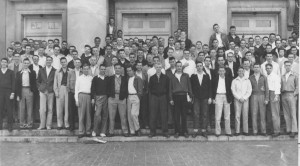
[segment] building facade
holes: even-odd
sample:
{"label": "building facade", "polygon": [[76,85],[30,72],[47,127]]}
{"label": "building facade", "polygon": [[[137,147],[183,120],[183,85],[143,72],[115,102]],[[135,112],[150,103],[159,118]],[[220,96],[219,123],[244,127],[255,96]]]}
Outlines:
{"label": "building facade", "polygon": [[106,25],[110,17],[115,19],[117,29],[123,30],[124,34],[124,38],[137,37],[145,39],[150,38],[154,35],[166,38],[179,28],[186,30],[190,39],[194,42],[199,41],[203,43],[208,43],[209,37],[213,30],[212,25],[216,23],[220,25],[222,32],[227,33],[231,25],[237,26],[237,33],[246,37],[257,35],[265,36],[271,33],[280,34],[283,38],[287,38],[292,31],[299,31],[299,0],[1,0],[0,3],[0,37],[1,57],[5,56],[6,48],[10,45],[11,41],[20,41],[23,37],[31,38],[35,40],[44,40],[57,38],[63,40],[67,40],[69,44],[77,46],[78,50],[82,51],[84,44],[93,44],[93,40],[95,36],[101,37],[103,46],[106,33]]}

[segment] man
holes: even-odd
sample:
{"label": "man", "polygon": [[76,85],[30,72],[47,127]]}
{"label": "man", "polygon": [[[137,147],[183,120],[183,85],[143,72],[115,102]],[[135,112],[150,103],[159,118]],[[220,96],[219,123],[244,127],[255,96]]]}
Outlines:
{"label": "man", "polygon": [[[92,103],[95,103],[94,125],[92,136],[94,137],[100,133],[101,138],[107,136],[105,135],[107,128],[108,113],[107,98],[108,77],[105,76],[105,71],[106,67],[102,64],[99,68],[99,74],[93,78],[91,87],[91,91]],[[99,132],[99,127],[101,123],[101,129]]]}
{"label": "man", "polygon": [[[150,77],[154,75],[156,72],[155,65],[158,63],[160,63],[160,58],[158,56],[154,56],[156,57],[153,57],[153,61],[154,65],[150,68],[147,70],[148,80],[150,80]],[[163,69],[160,71],[164,74],[165,74],[165,70]]]}
{"label": "man", "polygon": [[60,40],[56,38],[55,40],[54,38],[54,45],[58,45],[59,47],[60,43]]}
{"label": "man", "polygon": [[[136,56],[136,55],[132,53],[130,53],[129,56],[129,64],[133,66],[136,66],[136,63],[140,61],[137,61]],[[143,63],[142,60],[140,63],[144,64]]]}
{"label": "man", "polygon": [[272,52],[274,56],[274,61],[277,61],[277,59],[279,56],[279,49],[282,48],[281,41],[282,40],[276,40],[275,43],[276,47],[272,50]]}
{"label": "man", "polygon": [[234,57],[233,53],[229,52],[227,55],[227,62],[225,62],[225,66],[229,66],[227,67],[231,70],[232,76],[232,78],[236,78],[238,76],[237,72],[238,73],[239,64],[236,62],[234,62]]}
{"label": "man", "polygon": [[93,47],[92,50],[92,55],[96,57],[96,62],[97,66],[99,66],[104,63],[104,59],[105,60],[103,56],[99,54],[99,51],[97,47]]}
{"label": "man", "polygon": [[279,110],[280,90],[281,84],[280,79],[280,75],[278,75],[272,72],[273,68],[272,64],[266,64],[266,70],[267,74],[266,76],[268,80],[269,94],[269,101],[270,101],[267,108],[267,125],[272,123],[273,125],[274,134],[277,135],[280,131],[280,118],[279,114],[280,108]]}
{"label": "man", "polygon": [[231,132],[230,123],[230,104],[232,101],[231,81],[231,77],[228,74],[226,75],[227,72],[223,66],[218,67],[218,73],[212,82],[212,95],[213,101],[215,104],[215,132],[216,136],[219,137],[221,133],[221,128],[220,124],[221,120],[221,116],[224,108],[225,129],[226,135],[227,136],[232,136]]}
{"label": "man", "polygon": [[276,35],[274,33],[270,33],[269,36],[269,43],[272,47],[273,50],[276,46],[275,42],[276,38]]}
{"label": "man", "polygon": [[252,124],[253,131],[253,135],[256,136],[258,132],[257,125],[257,116],[259,113],[260,119],[261,134],[266,137],[266,105],[268,104],[269,100],[269,90],[268,81],[267,77],[261,74],[260,65],[259,63],[255,63],[253,67],[254,74],[249,77],[252,87],[252,93],[250,99]]}
{"label": "man", "polygon": [[209,44],[209,48],[212,49],[213,47],[213,40],[217,39],[219,44],[218,47],[224,47],[226,50],[228,47],[228,39],[226,34],[220,32],[220,28],[218,24],[214,24],[213,27],[213,29],[215,33],[210,36]]}
{"label": "man", "polygon": [[73,60],[74,62],[74,66],[75,66],[74,70],[69,70],[68,75],[67,81],[68,99],[68,105],[69,111],[68,109],[69,119],[70,131],[73,131],[75,128],[75,118],[77,114],[78,110],[75,99],[75,85],[76,81],[82,73],[81,66],[81,60],[78,58],[77,58]]}
{"label": "man", "polygon": [[248,40],[248,47],[251,47],[249,46],[254,47],[254,39],[251,37],[249,37]]}
{"label": "man", "polygon": [[274,62],[273,59],[273,54],[271,53],[267,53],[266,56],[266,60],[261,66],[261,71],[263,75],[267,76],[267,72],[266,67],[267,64],[271,64],[272,66],[272,73],[273,73],[278,76],[280,77],[281,73],[280,75],[280,71],[278,63]]}
{"label": "man", "polygon": [[54,54],[51,56],[53,58],[53,62],[52,66],[57,70],[59,70],[61,67],[60,59],[65,56],[61,54],[60,53],[60,46],[56,45],[53,47]]}
{"label": "man", "polygon": [[112,46],[111,45],[107,45],[106,48],[106,53],[104,57],[105,59],[105,63],[106,67],[112,66],[112,62],[111,64],[112,61],[112,57],[114,56],[112,53]]}
{"label": "man", "polygon": [[172,48],[174,52],[175,47],[174,43],[175,43],[174,37],[172,36],[171,35],[168,39],[168,45],[164,50],[164,59],[168,59],[166,58],[169,57],[168,52],[170,48]]}
{"label": "man", "polygon": [[84,52],[81,56],[81,58],[82,64],[86,64],[90,65],[89,59],[91,58],[92,54],[91,55],[91,50],[92,50],[90,45],[86,45],[84,46],[85,50]]}
{"label": "man", "polygon": [[[292,72],[293,72],[298,75],[299,75],[299,62],[295,61],[295,56],[293,54],[289,54],[288,57],[288,61],[291,62],[291,68]],[[286,70],[284,66],[282,68],[282,75],[286,73]]]}
{"label": "man", "polygon": [[165,70],[166,70],[171,67],[170,66],[169,58],[172,57],[175,59],[173,56],[174,51],[173,48],[169,48],[167,52],[167,58],[165,60]]}
{"label": "man", "polygon": [[120,116],[122,129],[124,137],[125,136],[126,137],[130,136],[128,134],[127,122],[126,113],[126,99],[128,95],[128,90],[127,79],[126,77],[121,75],[121,69],[122,71],[121,65],[117,63],[117,64],[114,65],[115,74],[109,77],[108,88],[108,100],[109,120],[109,132],[107,136],[110,137],[114,136],[114,130],[115,118],[117,110],[118,110]]}
{"label": "man", "polygon": [[[23,61],[23,70],[17,73],[15,84],[16,88],[16,91],[17,101],[20,101],[20,129],[29,128],[31,129],[33,124],[32,114],[33,108],[33,93],[36,89],[36,73],[28,68],[30,64],[30,60],[26,58]],[[25,116],[26,117],[28,118],[26,120]]]}
{"label": "man", "polygon": [[[299,93],[299,81],[298,77],[299,75],[292,72],[291,67],[292,65],[290,61],[285,61],[284,64],[286,71],[286,73],[281,77],[282,87],[281,85],[282,99],[282,103],[285,121],[286,123],[286,132],[291,135],[289,137],[294,138],[296,134],[297,130],[297,125],[296,106],[297,96]],[[274,133],[278,135],[280,134],[278,133]]]}
{"label": "man", "polygon": [[192,44],[191,40],[187,38],[187,33],[185,31],[181,31],[180,36],[180,40],[179,38],[180,42],[185,42],[185,48],[182,49],[186,49],[189,50]]}
{"label": "man", "polygon": [[209,55],[211,59],[209,60],[211,60],[211,64],[210,68],[214,70],[218,67],[218,62],[216,61],[218,61],[216,56],[217,54],[216,50],[212,49],[214,50],[210,50],[209,53],[208,57]]}
{"label": "man", "polygon": [[99,55],[103,55],[101,56],[105,55],[105,51],[102,47],[101,49],[100,43],[101,45],[101,38],[100,37],[96,37],[95,36],[94,41],[95,46],[93,47],[96,47],[98,49]]}
{"label": "man", "polygon": [[178,61],[182,59],[183,57],[183,50],[180,49],[180,42],[176,41],[175,44],[175,49],[173,55],[174,58]]}
{"label": "man", "polygon": [[114,18],[109,18],[109,23],[107,23],[106,34],[114,38],[115,36],[116,38],[117,33],[116,35],[117,29],[117,27],[116,27]]}
{"label": "man", "polygon": [[126,70],[127,70],[128,80],[128,85],[127,89],[128,89],[127,108],[128,121],[129,125],[129,130],[131,135],[140,136],[141,136],[141,132],[140,127],[139,120],[140,100],[143,93],[143,80],[139,77],[135,75],[135,70],[134,72],[133,66],[128,66]]}
{"label": "man", "polygon": [[[173,77],[176,71],[176,61],[174,57],[169,57],[171,58],[167,58],[169,59],[170,66],[167,70],[166,68],[166,75],[170,81],[171,77]],[[174,124],[174,106],[169,103],[168,104],[168,125],[170,125]],[[169,99],[168,100],[169,102]]]}
{"label": "man", "polygon": [[72,56],[72,60],[69,62],[67,67],[70,69],[74,69],[75,67],[75,59],[79,59],[80,60],[78,57],[78,51],[76,50],[72,50],[74,51],[71,51]]}
{"label": "man", "polygon": [[39,61],[39,65],[43,67],[45,67],[46,63],[45,48],[44,47],[40,47],[38,50]]}
{"label": "man", "polygon": [[156,129],[158,116],[160,116],[162,129],[164,137],[169,138],[168,129],[168,122],[167,101],[167,96],[169,88],[169,78],[161,72],[162,68],[162,64],[158,62],[155,66],[156,72],[157,73],[150,77],[149,83],[150,103],[149,101],[150,111],[150,133],[149,137],[151,138],[155,136],[156,136]]}
{"label": "man", "polygon": [[124,49],[123,42],[123,41],[122,37],[117,37],[116,42],[117,42],[117,46],[116,46],[118,50],[123,49]]}
{"label": "man", "polygon": [[255,44],[254,45],[255,49],[259,49],[261,45],[261,37],[259,36],[255,36]]}
{"label": "man", "polygon": [[22,46],[20,42],[15,42],[15,45],[14,43],[15,50],[13,54],[17,53],[21,55],[23,55],[25,52],[26,51],[22,49]]}
{"label": "man", "polygon": [[234,42],[234,44],[240,46],[240,41],[241,43],[239,36],[236,35],[236,27],[234,26],[230,26],[230,31],[227,37],[228,39],[229,44],[230,42]]}
{"label": "man", "polygon": [[204,67],[202,62],[197,62],[196,66],[197,70],[197,72],[191,76],[191,84],[192,90],[194,93],[194,122],[194,133],[192,136],[194,139],[198,134],[198,130],[200,127],[200,121],[199,123],[200,117],[200,113],[201,115],[201,122],[202,120],[201,128],[201,132],[202,136],[207,137],[207,133],[206,130],[208,126],[208,118],[209,104],[211,104],[212,100],[211,101],[212,96],[211,89],[211,82],[208,74],[207,74],[203,71]]}
{"label": "man", "polygon": [[54,43],[52,39],[49,39],[48,42],[48,46],[45,51],[45,52],[48,56],[52,56],[54,53],[54,49],[53,51],[54,47],[53,49],[54,45]]}
{"label": "man", "polygon": [[139,77],[143,80],[143,92],[140,99],[140,109],[139,116],[141,127],[142,128],[149,128],[149,120],[148,103],[148,77],[147,73],[143,71],[143,69],[142,62],[137,62],[136,65],[136,70],[135,75]]}
{"label": "man", "polygon": [[245,61],[244,59],[243,65],[244,73],[244,77],[247,79],[254,73],[253,70],[250,69],[250,62],[247,58]]}
{"label": "man", "polygon": [[94,77],[98,75],[100,70],[99,71],[99,66],[97,64],[97,59],[94,55],[89,59],[90,65],[89,76],[90,74],[93,78]]}
{"label": "man", "polygon": [[70,126],[68,120],[68,98],[67,83],[68,73],[69,71],[67,67],[67,60],[64,56],[60,59],[61,67],[62,65],[61,69],[55,71],[54,83],[53,87],[56,98],[56,102],[57,120],[57,129],[59,130],[63,129],[63,125],[68,131]]}
{"label": "man", "polygon": [[239,67],[242,63],[242,57],[243,59],[241,52],[240,51],[240,47],[236,45],[235,47],[234,45],[234,63],[235,61],[238,65]]}
{"label": "man", "polygon": [[9,64],[13,62],[13,57],[14,49],[12,47],[8,47],[7,49],[7,53],[6,56],[9,61],[8,65]]}
{"label": "man", "polygon": [[83,67],[83,74],[79,76],[76,80],[75,87],[75,98],[76,104],[78,107],[79,127],[79,133],[78,138],[81,138],[85,136],[91,136],[91,86],[93,77],[88,74],[90,68],[88,64],[84,64]]}
{"label": "man", "polygon": [[186,116],[187,111],[185,107],[188,101],[189,102],[190,102],[192,97],[193,97],[190,80],[188,74],[182,72],[182,64],[180,61],[176,62],[176,71],[175,76],[170,79],[169,94],[170,105],[174,105],[175,125],[175,138],[178,138],[180,134],[184,134],[182,135],[187,138],[189,137],[187,129],[187,125]]}
{"label": "man", "polygon": [[[245,53],[245,57],[243,59],[242,57],[242,62],[243,64],[245,60],[248,60],[249,62],[250,68],[253,69],[253,65],[257,62],[256,61],[255,57],[254,57],[252,52],[250,51],[248,51]],[[254,50],[254,47],[251,48]],[[250,50],[250,48],[248,49]]]}
{"label": "man", "polygon": [[285,56],[285,52],[286,52],[284,48],[283,49],[282,47],[278,49],[278,57],[277,62],[278,62],[281,75],[286,74],[284,73],[283,72],[283,67],[284,69],[283,65],[284,67],[284,62],[288,60]]}
{"label": "man", "polygon": [[3,120],[5,111],[5,109],[7,113],[8,125],[8,130],[11,132],[13,128],[13,113],[12,106],[13,102],[12,101],[15,97],[15,77],[14,72],[8,69],[8,59],[6,58],[2,58],[1,60],[0,83],[0,130],[4,129],[3,128]]}
{"label": "man", "polygon": [[266,47],[268,43],[268,39],[269,40],[267,36],[265,36],[264,35],[263,40],[262,44],[259,46],[260,47],[256,49],[256,53],[254,54],[257,54],[259,58],[259,63],[261,64],[265,62]]}
{"label": "man", "polygon": [[182,65],[183,64],[182,68],[183,66],[183,73],[185,73],[189,75],[189,77],[193,74],[195,73],[196,67],[195,60],[194,62],[191,58],[190,60],[190,51],[188,50],[184,50],[184,59],[181,60]]}
{"label": "man", "polygon": [[242,56],[242,58],[245,57],[245,53],[249,50],[248,49],[246,46],[246,42],[243,38],[240,43],[240,52]]}
{"label": "man", "polygon": [[217,76],[219,73],[219,69],[220,67],[224,67],[225,71],[225,75],[230,79],[234,78],[232,77],[233,75],[231,69],[228,68],[230,67],[225,66],[225,61],[224,57],[220,56],[217,60],[218,60],[218,66],[214,69],[214,73],[213,75]]}
{"label": "man", "polygon": [[32,55],[34,54],[31,54],[31,44],[30,46],[29,44],[25,46],[25,52],[22,56],[21,54],[21,61],[22,63],[24,59],[27,58],[29,59],[32,64]]}
{"label": "man", "polygon": [[70,53],[68,47],[67,49],[68,45],[67,41],[62,41],[62,43],[60,53],[61,54],[66,56]]}
{"label": "man", "polygon": [[229,49],[225,51],[225,58],[228,59],[227,57],[229,52],[234,53],[235,44],[234,41],[230,41],[229,44]]}
{"label": "man", "polygon": [[[106,76],[113,76],[115,73],[115,64],[118,64],[118,58],[115,56],[113,56],[111,60],[111,62],[112,66],[106,67]],[[121,65],[120,73],[123,77],[124,75],[124,69]]]}
{"label": "man", "polygon": [[50,56],[49,55],[46,59],[46,66],[43,68],[39,70],[37,81],[37,86],[40,93],[40,125],[38,129],[39,130],[45,129],[47,126],[47,130],[51,130],[52,122],[53,109],[54,93],[54,89],[53,89],[55,73],[56,69],[52,66],[53,60],[54,59]]}
{"label": "man", "polygon": [[[122,65],[121,66],[124,68],[125,72],[128,65],[129,67],[130,62],[125,58],[126,56],[124,49],[120,49],[119,48],[118,53],[119,58],[118,63]],[[127,71],[126,73],[123,74],[127,75]]]}
{"label": "man", "polygon": [[238,70],[238,77],[233,80],[232,83],[231,87],[232,93],[234,97],[234,101],[235,119],[235,136],[238,136],[240,133],[240,117],[242,113],[243,121],[243,134],[246,136],[248,136],[248,122],[249,102],[249,98],[251,94],[252,90],[252,88],[250,80],[244,76],[244,70],[241,66]]}

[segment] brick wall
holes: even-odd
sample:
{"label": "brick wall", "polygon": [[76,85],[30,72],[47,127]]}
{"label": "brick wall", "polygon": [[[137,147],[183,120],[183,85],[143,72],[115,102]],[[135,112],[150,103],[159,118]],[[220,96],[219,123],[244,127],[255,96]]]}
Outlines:
{"label": "brick wall", "polygon": [[[296,31],[299,35],[299,8],[296,7],[296,8],[294,16],[294,24],[293,31]],[[298,4],[299,2],[299,0],[298,0]]]}
{"label": "brick wall", "polygon": [[108,13],[109,17],[110,17],[114,18],[115,16],[115,0],[109,0],[109,15]]}
{"label": "brick wall", "polygon": [[178,28],[179,28],[186,31],[187,33],[188,29],[188,13],[187,4],[187,0],[178,0]]}

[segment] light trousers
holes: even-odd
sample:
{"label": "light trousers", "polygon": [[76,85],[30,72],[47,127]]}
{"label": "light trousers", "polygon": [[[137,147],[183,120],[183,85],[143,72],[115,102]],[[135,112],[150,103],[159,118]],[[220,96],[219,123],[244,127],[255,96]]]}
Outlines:
{"label": "light trousers", "polygon": [[[40,128],[45,128],[46,126],[51,128],[52,125],[53,109],[54,93],[52,92],[50,93],[46,91],[44,93],[40,92]],[[48,107],[48,111],[47,109]]]}
{"label": "light trousers", "polygon": [[217,135],[221,134],[221,125],[220,127],[221,118],[223,110],[224,109],[225,128],[226,135],[227,134],[231,134],[230,121],[230,103],[227,102],[227,98],[225,94],[217,94],[215,100],[216,100],[215,109],[215,120],[216,118],[215,127],[215,132]]}
{"label": "light trousers", "polygon": [[249,104],[249,100],[247,99],[246,101],[242,102],[241,103],[238,99],[234,99],[235,118],[235,127],[236,133],[240,133],[240,123],[241,115],[242,113],[243,123],[243,131],[244,133],[248,133],[248,120]]}
{"label": "light trousers", "polygon": [[29,124],[32,125],[33,121],[32,113],[33,111],[33,93],[32,93],[30,88],[28,87],[23,87],[22,90],[22,96],[20,100],[20,123],[21,125],[25,124]]}
{"label": "light trousers", "polygon": [[285,120],[286,124],[286,128],[287,132],[297,132],[297,124],[296,107],[296,98],[293,93],[283,93],[282,96],[282,103],[284,115]]}
{"label": "light trousers", "polygon": [[140,128],[138,116],[139,116],[140,102],[139,97],[136,95],[129,95],[127,101],[127,113],[129,126],[130,132],[131,134],[135,134],[135,131],[139,130]]}
{"label": "light trousers", "polygon": [[68,106],[68,96],[67,87],[65,86],[60,86],[59,92],[59,96],[60,97],[56,98],[56,102],[57,120],[57,126],[62,128],[64,123],[65,127],[70,127],[68,119],[69,115]]}

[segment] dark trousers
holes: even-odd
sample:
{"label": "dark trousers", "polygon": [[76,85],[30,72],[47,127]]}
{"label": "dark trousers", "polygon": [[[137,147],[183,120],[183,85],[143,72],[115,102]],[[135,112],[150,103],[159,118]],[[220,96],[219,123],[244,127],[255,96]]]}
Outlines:
{"label": "dark trousers", "polygon": [[210,103],[208,107],[209,107],[208,120],[209,120],[208,125],[212,128],[210,129],[214,128],[215,124],[215,104]]}
{"label": "dark trousers", "polygon": [[187,111],[186,107],[187,103],[187,95],[173,95],[174,107],[175,125],[175,133],[181,133],[179,134],[186,133],[187,133],[187,120],[186,122]]}
{"label": "dark trousers", "polygon": [[206,130],[207,129],[208,121],[208,99],[201,99],[195,98],[193,107],[194,109],[194,129],[199,129],[200,125],[200,116],[201,118],[201,128],[202,130]]}
{"label": "dark trousers", "polygon": [[142,128],[146,128],[144,127],[149,125],[149,118],[148,103],[148,94],[144,94],[144,96],[143,94],[140,100],[140,107],[139,120],[142,127]]}
{"label": "dark trousers", "polygon": [[166,95],[158,96],[156,96],[152,94],[150,98],[150,129],[152,133],[154,133],[156,132],[156,128],[157,124],[158,114],[160,114],[161,124],[163,133],[164,132],[168,132],[168,127],[167,104],[167,99]]}
{"label": "dark trousers", "polygon": [[2,129],[3,125],[3,119],[5,114],[5,110],[8,112],[6,112],[7,114],[8,124],[8,128],[12,127],[13,123],[13,115],[12,104],[13,100],[10,99],[11,91],[9,90],[3,90],[1,91],[0,92],[0,129]]}
{"label": "dark trousers", "polygon": [[39,111],[40,105],[40,99],[39,92],[35,92],[33,95],[33,111],[32,116],[33,114],[33,120],[40,120],[40,115]]}
{"label": "dark trousers", "polygon": [[71,129],[75,129],[75,126],[76,118],[78,114],[78,109],[76,105],[74,94],[75,93],[69,92],[68,99],[69,105],[68,110],[69,108],[68,112],[69,110],[69,121],[70,127]]}

